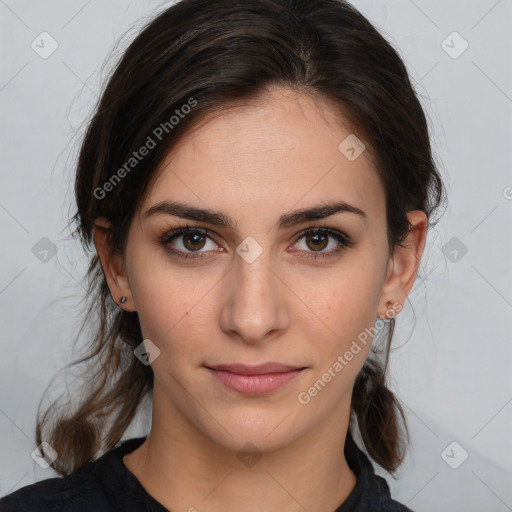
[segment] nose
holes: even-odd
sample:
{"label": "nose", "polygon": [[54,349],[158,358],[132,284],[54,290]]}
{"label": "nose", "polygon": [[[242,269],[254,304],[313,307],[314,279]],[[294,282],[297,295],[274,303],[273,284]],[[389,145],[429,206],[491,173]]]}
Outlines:
{"label": "nose", "polygon": [[274,338],[285,331],[288,327],[289,321],[286,288],[275,271],[270,266],[270,259],[264,250],[256,259],[250,263],[238,255],[234,258],[233,267],[227,275],[222,298],[222,306],[220,314],[221,329],[231,337],[237,337],[246,343],[253,344],[264,342]]}

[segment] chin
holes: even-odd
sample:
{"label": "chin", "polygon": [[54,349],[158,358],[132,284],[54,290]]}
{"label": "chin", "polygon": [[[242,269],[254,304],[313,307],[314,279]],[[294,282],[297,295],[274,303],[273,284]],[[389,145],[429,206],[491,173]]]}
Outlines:
{"label": "chin", "polygon": [[223,413],[214,416],[218,422],[209,417],[204,418],[208,424],[202,424],[200,429],[204,435],[216,444],[234,452],[238,452],[250,442],[259,452],[267,452],[279,449],[291,443],[299,434],[297,430],[297,422],[293,418],[293,414],[290,414],[291,408],[281,407],[275,411],[269,409],[255,408],[251,411],[241,412],[238,405],[238,410],[228,413]]}

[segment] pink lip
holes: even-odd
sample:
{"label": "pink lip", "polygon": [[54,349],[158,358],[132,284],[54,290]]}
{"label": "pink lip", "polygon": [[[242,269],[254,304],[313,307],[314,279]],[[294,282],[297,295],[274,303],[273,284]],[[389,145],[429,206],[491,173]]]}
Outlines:
{"label": "pink lip", "polygon": [[215,370],[222,370],[244,375],[257,375],[273,373],[281,373],[304,369],[301,367],[286,365],[275,362],[269,362],[257,365],[248,365],[240,363],[228,364],[224,364],[206,367]]}
{"label": "pink lip", "polygon": [[283,386],[301,373],[305,369],[277,363],[268,363],[255,366],[250,366],[242,364],[220,365],[213,367],[206,367],[218,381],[231,389],[244,394],[263,394],[272,392]]}

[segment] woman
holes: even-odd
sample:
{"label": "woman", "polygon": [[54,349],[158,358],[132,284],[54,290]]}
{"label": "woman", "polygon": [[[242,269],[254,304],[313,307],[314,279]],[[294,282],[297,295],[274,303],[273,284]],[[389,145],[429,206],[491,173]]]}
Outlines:
{"label": "woman", "polygon": [[[405,454],[408,433],[400,404],[386,386],[386,370],[394,322],[414,284],[429,225],[444,198],[444,187],[432,157],[426,118],[397,52],[355,8],[345,1],[253,0],[249,2],[182,0],[157,16],[129,46],[106,86],[80,149],[76,178],[76,230],[86,250],[94,246],[88,274],[90,303],[84,323],[97,329],[83,360],[90,368],[79,403],[66,415],[49,408],[38,422],[36,437],[46,459],[63,477],[44,480],[15,491],[1,500],[2,510],[159,511],[409,511],[391,498],[385,480],[375,474],[370,459],[391,473],[398,468]],[[120,441],[148,391],[152,399],[152,425],[147,436]],[[354,442],[358,435],[369,457]]]}

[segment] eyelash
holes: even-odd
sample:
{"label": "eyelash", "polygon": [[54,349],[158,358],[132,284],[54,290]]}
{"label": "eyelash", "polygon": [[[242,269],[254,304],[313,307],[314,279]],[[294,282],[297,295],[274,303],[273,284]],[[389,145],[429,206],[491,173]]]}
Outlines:
{"label": "eyelash", "polygon": [[[354,242],[345,234],[331,228],[323,227],[314,227],[305,229],[298,234],[295,239],[294,244],[306,236],[315,234],[328,235],[336,239],[339,244],[336,248],[326,252],[322,252],[306,251],[307,256],[300,256],[307,259],[316,260],[320,258],[332,257],[344,250],[354,245]],[[160,239],[160,242],[171,255],[188,260],[207,257],[204,252],[186,253],[167,245],[172,241],[181,235],[193,233],[198,233],[211,239],[216,243],[218,243],[212,233],[208,229],[186,226],[188,227],[179,228],[163,234]]]}

